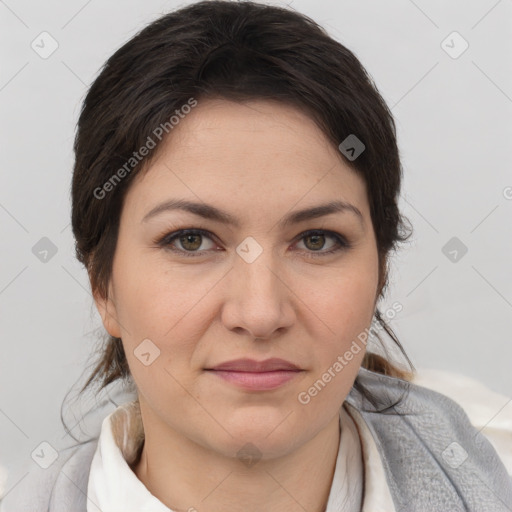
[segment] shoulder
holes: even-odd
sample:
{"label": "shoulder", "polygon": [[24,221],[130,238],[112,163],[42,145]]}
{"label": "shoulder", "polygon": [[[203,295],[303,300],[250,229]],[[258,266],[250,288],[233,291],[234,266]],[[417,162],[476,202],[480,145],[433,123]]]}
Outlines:
{"label": "shoulder", "polygon": [[413,382],[418,385],[431,389],[449,397],[463,408],[471,424],[489,440],[499,455],[512,479],[512,398],[496,392],[492,390],[477,380],[456,373],[432,369],[423,368],[418,370],[414,377]]}
{"label": "shoulder", "polygon": [[[408,388],[409,397],[408,401],[415,406],[421,405],[425,411],[430,411],[435,414],[443,414],[450,422],[452,428],[463,428],[475,434],[481,435],[490,442],[512,479],[512,398],[493,391],[477,380],[457,373],[442,370],[422,368],[415,372]],[[402,390],[402,384],[397,384],[398,380],[394,379],[387,384]]]}
{"label": "shoulder", "polygon": [[86,500],[88,480],[91,463],[97,446],[98,438],[96,437],[83,443],[73,445],[60,450],[56,459],[47,469],[42,468],[31,460],[23,463],[20,480],[11,487],[0,502],[0,512],[68,512],[72,510],[78,512],[86,512]]}
{"label": "shoulder", "polygon": [[489,441],[471,422],[463,407],[445,394],[415,383],[380,374],[362,368],[346,401],[360,413],[373,435],[386,471],[391,490],[399,503],[420,502],[427,506],[453,510],[508,510],[502,506],[512,507],[512,480],[495,449]]}

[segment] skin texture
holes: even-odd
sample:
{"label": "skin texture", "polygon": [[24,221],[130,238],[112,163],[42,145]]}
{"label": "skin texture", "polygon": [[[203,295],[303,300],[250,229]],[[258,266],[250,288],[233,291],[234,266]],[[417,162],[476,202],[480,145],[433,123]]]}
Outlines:
{"label": "skin texture", "polygon": [[[322,376],[372,322],[379,284],[378,255],[365,184],[307,115],[290,106],[263,100],[240,103],[209,99],[201,102],[175,127],[159,149],[158,158],[132,183],[124,202],[108,300],[94,296],[107,332],[122,339],[130,370],[137,386],[146,439],[140,461],[133,470],[155,497],[174,510],[225,511],[323,511],[332,483],[339,441],[339,410],[355,379],[364,354],[364,348],[306,405],[296,398]],[[203,369],[241,356],[261,360],[276,356],[290,361],[305,370],[279,388],[269,391],[246,391]],[[172,197],[211,204],[236,216],[241,226],[231,227],[178,210],[163,212],[142,223],[143,217],[154,207]],[[351,212],[336,213],[282,228],[277,223],[290,212],[341,199],[360,209],[364,224]],[[196,257],[183,256],[154,242],[160,237],[184,228],[202,228],[212,235],[173,240],[173,249],[202,254]],[[310,229],[334,231],[344,236],[353,246],[329,255],[319,256],[337,245],[329,233],[317,239],[300,234]],[[143,339],[149,339],[160,349],[160,355],[147,367],[133,353]],[[250,264],[235,251],[248,236],[256,240],[263,252]],[[236,454],[247,443],[256,446],[261,458],[249,466]]]}

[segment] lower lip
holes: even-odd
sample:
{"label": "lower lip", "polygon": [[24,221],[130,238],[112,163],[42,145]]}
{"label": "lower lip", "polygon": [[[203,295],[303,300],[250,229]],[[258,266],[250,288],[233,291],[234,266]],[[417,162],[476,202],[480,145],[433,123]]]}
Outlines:
{"label": "lower lip", "polygon": [[301,373],[301,371],[291,371],[287,370],[263,372],[245,372],[218,370],[208,370],[212,373],[215,374],[225,380],[246,389],[261,391],[274,389],[283,385]]}

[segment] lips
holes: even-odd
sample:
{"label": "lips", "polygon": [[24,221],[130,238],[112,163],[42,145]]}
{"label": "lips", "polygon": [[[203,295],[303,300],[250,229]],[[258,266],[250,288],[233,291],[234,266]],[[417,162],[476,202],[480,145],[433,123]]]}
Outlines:
{"label": "lips", "polygon": [[244,358],[225,362],[210,368],[205,369],[215,378],[219,378],[231,385],[233,385],[247,392],[267,392],[275,390],[282,387],[287,383],[298,379],[301,375],[305,375],[305,371],[289,361],[277,358],[273,358],[262,361]]}
{"label": "lips", "polygon": [[206,368],[206,370],[241,372],[252,372],[256,373],[278,371],[300,371],[301,369],[296,365],[283,359],[277,358],[273,358],[261,361],[245,358],[225,362],[210,368]]}

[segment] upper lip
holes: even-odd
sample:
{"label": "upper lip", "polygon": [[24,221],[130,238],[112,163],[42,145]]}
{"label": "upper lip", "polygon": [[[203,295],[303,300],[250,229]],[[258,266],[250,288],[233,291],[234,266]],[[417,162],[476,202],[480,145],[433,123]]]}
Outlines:
{"label": "upper lip", "polygon": [[296,371],[301,369],[291,362],[278,358],[273,358],[261,361],[245,358],[225,362],[210,368],[206,368],[206,370],[222,370],[229,371],[252,372],[263,372],[283,370],[294,370]]}

